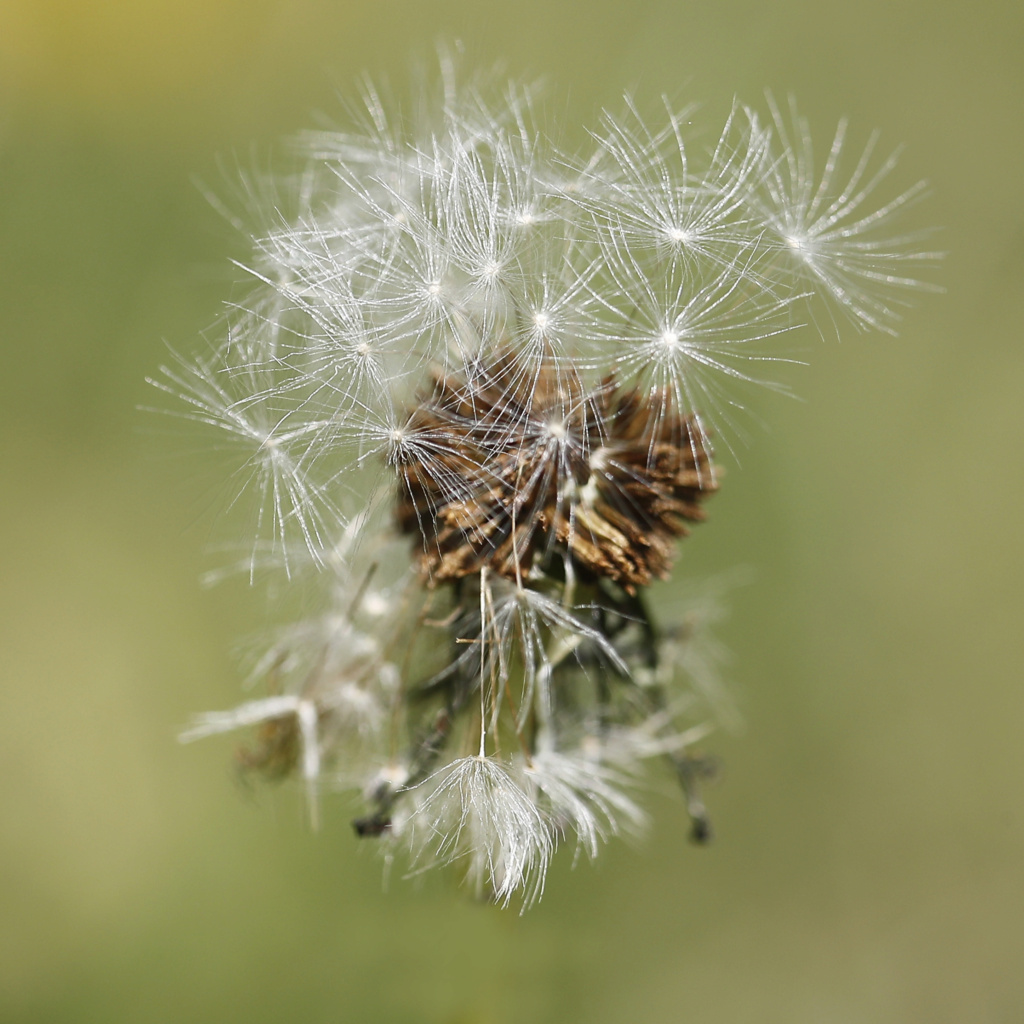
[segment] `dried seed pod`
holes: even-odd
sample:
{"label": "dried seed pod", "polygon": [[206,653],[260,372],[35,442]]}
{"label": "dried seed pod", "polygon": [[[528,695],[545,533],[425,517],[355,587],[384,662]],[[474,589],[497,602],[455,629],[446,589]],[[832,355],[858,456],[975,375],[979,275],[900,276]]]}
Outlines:
{"label": "dried seed pod", "polygon": [[630,593],[669,573],[675,540],[688,533],[687,523],[704,519],[703,500],[717,488],[707,444],[694,416],[681,414],[663,390],[643,395],[636,388],[620,389],[609,379],[588,390],[551,360],[544,363],[531,381],[533,391],[523,395],[522,375],[510,371],[515,362],[499,356],[463,381],[439,374],[409,419],[410,426],[434,439],[424,458],[412,455],[398,467],[401,479],[396,516],[402,531],[419,535],[418,568],[432,586],[476,574],[485,566],[507,580],[523,580],[542,573],[551,560],[571,561],[574,572],[614,581]]}

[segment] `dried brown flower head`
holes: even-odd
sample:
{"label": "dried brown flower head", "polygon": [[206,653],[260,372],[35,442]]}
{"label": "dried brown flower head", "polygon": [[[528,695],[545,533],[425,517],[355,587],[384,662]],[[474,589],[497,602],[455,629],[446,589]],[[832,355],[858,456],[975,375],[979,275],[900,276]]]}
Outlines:
{"label": "dried brown flower head", "polygon": [[406,431],[419,439],[398,464],[401,486],[396,514],[401,528],[422,538],[418,568],[432,585],[475,575],[484,567],[513,582],[536,577],[554,562],[566,562],[579,577],[605,577],[632,593],[670,571],[675,539],[688,533],[687,523],[703,520],[702,500],[717,488],[707,445],[692,416],[682,414],[664,390],[621,389],[610,377],[588,390],[577,375],[550,358],[529,373],[510,355],[475,364],[463,378],[436,371],[431,388],[409,418]]}

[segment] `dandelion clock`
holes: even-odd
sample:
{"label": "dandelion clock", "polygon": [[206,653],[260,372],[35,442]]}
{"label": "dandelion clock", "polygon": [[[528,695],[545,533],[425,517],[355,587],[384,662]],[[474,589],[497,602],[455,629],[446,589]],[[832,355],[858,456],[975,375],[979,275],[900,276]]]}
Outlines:
{"label": "dandelion clock", "polygon": [[644,826],[642,797],[652,760],[671,766],[696,841],[711,836],[700,784],[709,764],[702,742],[714,724],[715,608],[698,608],[684,621],[662,621],[653,613],[647,589],[672,574],[679,544],[704,521],[722,482],[716,465],[749,386],[771,386],[794,327],[894,332],[919,274],[935,257],[896,222],[922,191],[886,192],[893,161],[875,148],[849,152],[842,123],[830,144],[813,150],[805,121],[769,100],[765,117],[738,105],[709,145],[689,138],[692,111],[662,103],[650,117],[631,101],[597,119],[583,153],[560,151],[558,124],[541,123],[535,86],[464,74],[446,59],[404,107],[368,86],[346,129],[301,137],[299,174],[257,189],[248,294],[233,306],[219,341],[206,358],[182,358],[156,381],[187,415],[234,448],[232,501],[250,510],[245,569],[273,595],[303,592],[302,615],[266,634],[248,672],[255,691],[236,709],[198,715],[183,738],[244,731],[239,763],[249,771],[301,780],[313,811],[335,807],[335,791],[355,795],[354,832],[411,873],[451,864],[480,897],[526,907],[542,894],[547,866],[560,845],[592,859],[609,838]]}

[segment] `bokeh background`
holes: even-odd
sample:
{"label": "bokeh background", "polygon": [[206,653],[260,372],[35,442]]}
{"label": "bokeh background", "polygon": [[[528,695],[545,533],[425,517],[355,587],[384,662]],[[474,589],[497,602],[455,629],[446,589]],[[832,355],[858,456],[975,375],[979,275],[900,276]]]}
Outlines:
{"label": "bokeh background", "polygon": [[[1024,657],[1024,366],[1021,303],[1024,263],[1024,7],[1014,0],[974,4],[936,0],[733,0],[346,2],[313,0],[2,0],[0,41],[0,1015],[3,1022],[358,1021],[499,1024],[515,1021],[892,1024],[1024,1021]],[[231,706],[240,695],[230,647],[262,623],[260,606],[244,586],[206,590],[210,461],[202,448],[138,406],[154,401],[145,380],[173,348],[192,352],[220,313],[246,245],[206,202],[196,180],[228,192],[233,167],[272,164],[277,139],[341,111],[336,97],[364,71],[402,81],[410,55],[428,55],[437,36],[464,40],[471,64],[506,60],[510,71],[548,75],[570,116],[582,124],[629,86],[703,103],[700,119],[713,132],[733,100],[795,93],[822,146],[845,113],[856,145],[878,126],[884,146],[906,145],[896,184],[929,178],[933,193],[907,223],[941,226],[943,295],[921,295],[898,340],[848,334],[842,344],[807,338],[810,366],[793,380],[804,402],[760,395],[756,410],[769,427],[755,432],[685,555],[676,578],[703,580],[747,566],[747,582],[730,592],[729,676],[746,725],[709,741],[725,768],[709,795],[719,839],[709,850],[690,847],[680,800],[669,791],[653,796],[654,828],[644,844],[613,843],[593,866],[558,858],[543,902],[524,917],[470,904],[443,876],[417,886],[394,878],[385,893],[374,851],[352,838],[344,803],[328,800],[322,832],[309,832],[299,792],[240,788],[230,769],[231,740],[179,748],[174,735],[194,710]]]}

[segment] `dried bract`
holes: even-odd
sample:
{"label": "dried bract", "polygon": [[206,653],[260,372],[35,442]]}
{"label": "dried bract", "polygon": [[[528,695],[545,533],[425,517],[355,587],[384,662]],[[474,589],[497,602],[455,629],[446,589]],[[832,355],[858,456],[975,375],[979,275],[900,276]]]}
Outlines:
{"label": "dried bract", "polygon": [[539,580],[551,566],[570,564],[584,579],[608,579],[633,594],[656,578],[667,578],[677,538],[688,533],[686,523],[703,520],[702,500],[716,488],[704,439],[689,417],[680,414],[669,394],[619,389],[609,380],[586,392],[579,378],[562,370],[550,359],[542,362],[531,377],[524,380],[512,359],[500,359],[492,365],[474,366],[468,380],[436,375],[431,391],[416,406],[406,430],[433,439],[428,458],[414,446],[396,466],[402,485],[397,516],[400,529],[423,539],[418,568],[431,586],[473,575],[486,566],[509,581]]}

